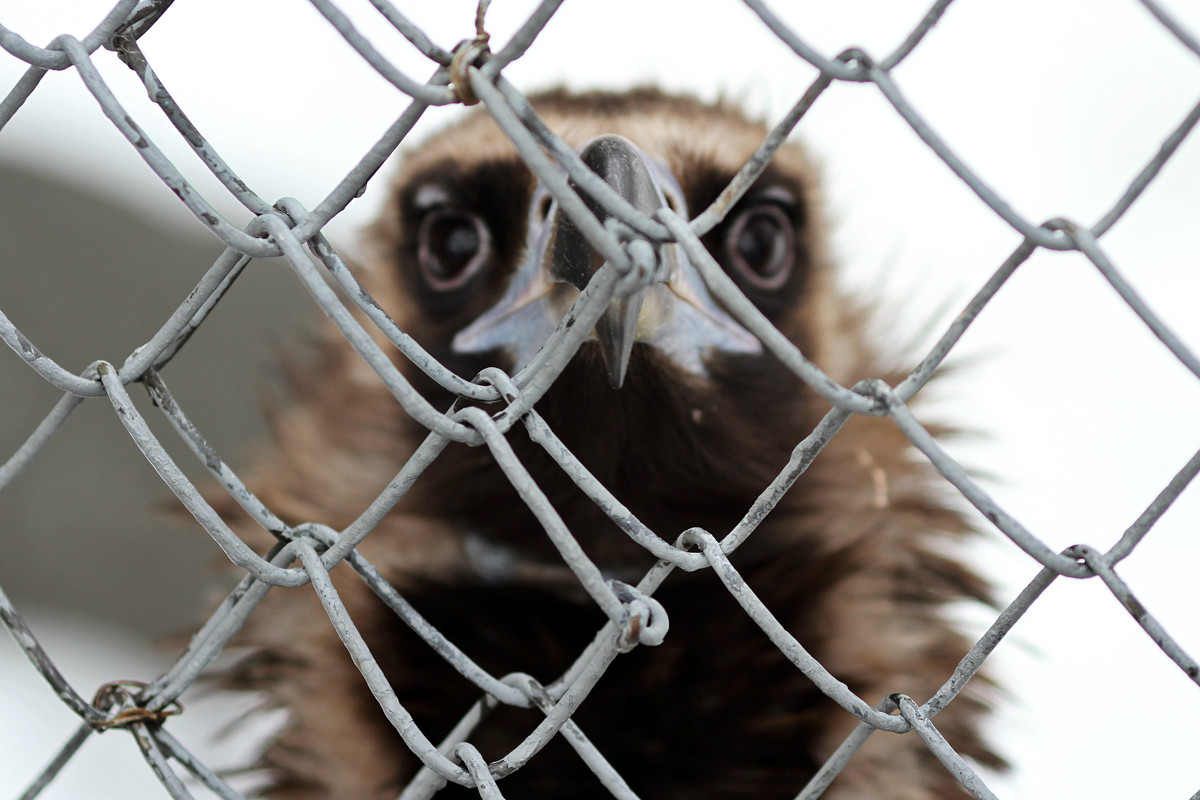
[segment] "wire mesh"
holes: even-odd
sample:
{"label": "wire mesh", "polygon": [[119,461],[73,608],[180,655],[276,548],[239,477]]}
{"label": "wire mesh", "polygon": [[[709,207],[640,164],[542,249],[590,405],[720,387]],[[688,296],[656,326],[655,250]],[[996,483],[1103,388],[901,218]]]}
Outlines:
{"label": "wire mesh", "polygon": [[[192,797],[185,775],[224,799],[242,796],[170,734],[169,715],[273,588],[310,585],[387,717],[424,766],[401,796],[427,797],[447,781],[474,788],[485,798],[501,797],[504,777],[524,767],[550,738],[564,735],[614,797],[636,796],[572,719],[574,711],[617,657],[640,645],[654,646],[670,633],[666,612],[652,594],[673,571],[711,569],[753,622],[825,694],[859,720],[857,728],[806,786],[797,786],[798,800],[818,797],[877,730],[918,737],[970,795],[981,799],[995,796],[971,765],[949,745],[933,724],[1047,587],[1060,578],[1098,578],[1161,651],[1198,685],[1200,666],[1145,608],[1117,571],[1200,470],[1198,451],[1107,551],[1080,544],[1058,553],[1001,507],[910,412],[909,406],[994,296],[1038,249],[1081,253],[1185,370],[1200,379],[1200,361],[1135,291],[1101,246],[1105,235],[1142,196],[1200,120],[1200,102],[1192,107],[1110,207],[1089,225],[1058,217],[1039,222],[1022,217],[964,161],[908,101],[891,73],[914,52],[950,5],[936,2],[897,49],[880,57],[852,48],[833,57],[819,52],[757,0],[743,2],[800,59],[820,71],[716,200],[689,221],[664,208],[651,217],[633,208],[592,173],[573,149],[549,131],[503,70],[526,52],[561,4],[543,1],[511,39],[492,52],[486,33],[486,3],[480,3],[474,34],[451,48],[437,45],[395,7],[379,1],[380,24],[391,25],[432,62],[433,76],[425,82],[405,74],[373,47],[332,1],[312,0],[312,5],[373,69],[411,102],[382,138],[311,211],[290,198],[272,204],[255,193],[190,121],[156,75],[137,41],[171,8],[170,0],[123,0],[82,40],[64,34],[42,49],[0,25],[0,46],[30,67],[0,104],[0,127],[18,114],[48,71],[75,71],[111,123],[202,226],[227,248],[153,336],[118,365],[100,361],[77,373],[53,361],[0,312],[0,339],[63,397],[0,469],[0,491],[12,482],[81,403],[107,402],[139,450],[244,577],[166,672],[147,685],[115,679],[89,700],[74,689],[1,590],[0,618],[50,688],[81,721],[78,729],[21,797],[36,798],[95,731],[127,730],[170,796]],[[794,129],[827,92],[842,83],[870,84],[976,197],[1023,238],[912,372],[892,386],[878,379],[843,387],[817,367],[739,292],[701,242],[768,166]],[[749,588],[729,557],[853,415],[887,416],[956,491],[1042,569],[969,651],[938,692],[923,700],[896,694],[877,706],[856,695],[814,658]],[[670,544],[640,523],[572,455],[534,409],[614,298],[645,278],[648,242],[679,242],[715,298],[776,357],[833,407],[739,524],[721,536],[694,528]],[[512,376],[492,369],[469,381],[442,366],[378,307],[321,232],[364,188],[429,107],[479,102],[606,261],[536,358]],[[289,526],[247,488],[179,407],[160,374],[252,260],[281,255],[350,345],[429,435],[391,483],[346,527],[338,531],[317,523]],[[418,614],[357,549],[444,448],[455,442],[486,449],[520,493],[582,587],[608,620],[571,672],[547,687],[526,675],[493,676]],[[398,699],[330,579],[329,571],[344,561],[451,666],[474,683],[489,703],[539,708],[546,717],[516,750],[489,764],[467,740],[475,707],[445,742],[433,743]],[[506,434],[518,425],[557,459],[565,475],[660,562],[635,585],[608,579],[588,557],[509,444]],[[94,66],[106,47],[137,75],[153,101],[219,182],[255,219],[240,230],[203,198],[123,107]],[[280,542],[261,556],[232,529],[168,454],[127,392],[140,382],[186,446],[249,515]],[[464,399],[504,405],[498,414],[471,405],[443,413],[414,388],[379,342],[381,336],[434,381]],[[1200,41],[1151,0],[1140,3],[1187,50],[1200,59]],[[625,226],[620,232],[597,219],[580,192]]]}

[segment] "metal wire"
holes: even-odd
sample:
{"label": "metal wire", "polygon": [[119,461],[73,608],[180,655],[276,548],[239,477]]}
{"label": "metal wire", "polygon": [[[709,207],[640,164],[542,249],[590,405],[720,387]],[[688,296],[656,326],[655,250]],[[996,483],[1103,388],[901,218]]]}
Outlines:
{"label": "metal wire", "polygon": [[[1192,107],[1106,212],[1089,226],[1059,218],[1038,223],[1020,215],[954,151],[907,99],[892,74],[940,19],[951,0],[938,0],[894,51],[879,58],[858,49],[823,55],[757,0],[743,2],[782,43],[820,72],[717,199],[689,221],[664,208],[650,218],[616,195],[550,130],[503,73],[539,36],[563,0],[542,1],[510,41],[480,60],[487,38],[482,26],[456,47],[440,46],[386,0],[371,0],[382,25],[392,26],[432,63],[432,76],[424,82],[408,77],[374,47],[332,0],[309,1],[363,59],[412,102],[342,181],[312,211],[289,199],[270,204],[248,186],[189,120],[150,65],[137,39],[171,8],[171,0],[123,0],[82,40],[63,34],[42,49],[0,24],[0,47],[30,67],[0,103],[0,128],[19,112],[48,70],[74,70],[104,114],[199,222],[227,246],[186,299],[119,368],[102,361],[76,374],[48,357],[0,311],[0,340],[64,396],[0,469],[0,491],[9,485],[81,403],[103,396],[154,469],[246,576],[158,680],[89,703],[72,688],[1,590],[0,619],[55,694],[83,723],[21,797],[37,797],[92,732],[116,727],[132,733],[148,764],[173,798],[191,797],[180,768],[224,800],[242,797],[170,734],[162,718],[223,649],[273,586],[311,586],[387,717],[424,765],[401,796],[406,800],[425,799],[448,781],[475,788],[485,800],[501,798],[502,779],[527,764],[556,734],[564,737],[617,799],[635,795],[571,716],[619,653],[663,639],[669,621],[652,594],[673,571],[712,569],[736,601],[800,672],[861,722],[797,797],[817,798],[876,730],[918,736],[971,796],[992,799],[992,791],[940,734],[933,723],[1048,586],[1061,577],[1099,578],[1163,653],[1200,686],[1200,666],[1145,608],[1116,570],[1200,471],[1200,451],[1191,458],[1107,552],[1081,544],[1058,553],[997,504],[910,413],[906,404],[921,390],[995,293],[1040,249],[1076,251],[1084,256],[1176,359],[1200,379],[1200,360],[1131,287],[1100,246],[1104,235],[1138,200],[1200,121],[1200,102]],[[843,387],[813,364],[741,294],[700,242],[769,164],[789,134],[826,92],[844,82],[871,84],[939,159],[1023,240],[973,297],[914,371],[893,387],[877,380]],[[969,651],[938,692],[923,702],[898,694],[873,707],[818,663],[754,594],[728,558],[854,414],[889,417],[956,490],[1042,569]],[[696,528],[666,543],[594,478],[534,410],[612,299],[638,278],[639,240],[679,242],[722,307],[833,407],[734,528],[722,535]],[[355,198],[429,107],[459,102],[460,97],[480,100],[528,165],[607,261],[532,363],[513,376],[492,369],[470,382],[439,364],[374,303],[321,232]],[[341,532],[314,524],[289,527],[252,493],[211,447],[175,400],[157,371],[180,351],[251,259],[281,255],[350,344],[429,436],[386,488]],[[568,566],[608,620],[567,673],[545,687],[526,675],[492,676],[417,612],[356,548],[451,441],[486,447],[525,500]],[[439,746],[427,739],[389,686],[328,575],[342,560],[449,664],[485,695]],[[606,579],[591,562],[504,437],[518,423],[622,531],[660,560],[635,587]],[[139,77],[152,100],[229,194],[256,217],[242,230],[225,220],[180,173],[115,97],[93,62],[110,49]],[[242,507],[280,542],[265,556],[257,555],[214,511],[155,437],[125,388],[140,381],[188,448]],[[489,764],[466,739],[483,714],[497,704],[539,708],[545,717],[511,753]],[[367,323],[434,381],[465,399],[506,404],[494,415],[477,407],[436,409],[420,396],[366,327]],[[1198,39],[1155,2],[1140,0],[1156,21],[1199,59]],[[581,187],[626,228],[627,237],[596,218],[573,185]]]}

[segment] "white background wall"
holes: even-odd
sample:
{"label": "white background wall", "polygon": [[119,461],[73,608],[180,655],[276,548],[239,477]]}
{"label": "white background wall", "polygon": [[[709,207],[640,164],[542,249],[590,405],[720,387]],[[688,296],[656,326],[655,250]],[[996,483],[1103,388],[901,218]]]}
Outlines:
{"label": "white background wall", "polygon": [[[1057,550],[1081,542],[1106,550],[1200,445],[1200,382],[1163,349],[1083,257],[1041,252],[1024,265],[966,336],[954,359],[968,366],[938,390],[939,400],[921,413],[984,433],[948,445],[955,457],[987,474],[985,486],[1009,512]],[[1200,96],[1200,58],[1189,54],[1133,0],[960,0],[893,76],[916,108],[961,157],[1020,213],[1035,221],[1062,215],[1090,225],[1111,205]],[[1194,722],[1200,714],[1200,689],[1163,656],[1096,580],[1054,584],[995,656],[995,674],[1008,692],[994,729],[1016,770],[989,781],[1000,798],[1189,798],[1200,786]],[[179,0],[141,43],[156,71],[190,117],[248,183],[267,199],[291,195],[314,206],[404,107],[404,100],[355,56],[308,4],[281,0]],[[798,130],[823,162],[847,284],[888,297],[896,311],[896,329],[928,346],[1020,240],[930,153],[872,86],[838,85],[824,95]],[[578,1],[565,4],[531,51],[505,73],[523,91],[564,83],[574,87],[620,87],[649,82],[711,98],[722,92],[771,120],[778,118],[815,76],[738,3]],[[165,222],[195,226],[89,98],[75,73],[52,74],[0,136],[0,156],[86,185]],[[1193,351],[1200,348],[1200,140],[1194,135],[1102,245],[1125,276]],[[1200,654],[1195,565],[1200,562],[1200,489],[1190,488],[1119,570],[1141,601],[1194,657]],[[8,645],[0,641],[0,761],[0,796],[17,792],[73,727],[71,718]],[[926,10],[923,1],[806,1],[773,4],[803,38],[829,56],[853,44],[880,58],[901,41]],[[87,745],[91,765],[75,764],[47,797],[159,797],[130,742],[113,733]],[[89,637],[70,618],[42,616],[53,654],[82,692],[148,657],[145,643],[112,636]],[[244,221],[145,98],[135,77],[107,52],[96,63],[138,122],[213,202],[241,225]],[[103,13],[85,0],[0,1],[0,23],[41,45],[63,31],[83,36]],[[971,553],[1008,600],[1036,573],[1036,565],[996,533]],[[405,12],[446,48],[472,32],[473,2],[420,3]],[[344,8],[407,73],[424,78],[431,70],[406,42],[374,23],[367,3],[346,1]],[[494,39],[502,43],[532,6],[528,1],[496,0],[488,19]],[[344,245],[380,200],[376,186],[329,230]],[[1200,5],[1176,0],[1163,5],[1200,33]],[[0,89],[10,86],[24,70],[0,52]],[[459,112],[431,112],[418,134]],[[972,634],[982,633],[988,615],[971,614]]]}

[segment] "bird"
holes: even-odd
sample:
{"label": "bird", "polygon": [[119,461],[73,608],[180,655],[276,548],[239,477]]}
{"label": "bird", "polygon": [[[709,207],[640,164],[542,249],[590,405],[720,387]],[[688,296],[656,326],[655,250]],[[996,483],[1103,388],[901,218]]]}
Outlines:
{"label": "bird", "polygon": [[[612,303],[534,408],[545,425],[627,511],[668,544],[697,528],[719,538],[735,526],[831,405],[781,362],[712,294],[679,244],[656,245],[657,277]],[[900,691],[922,702],[947,680],[970,645],[946,614],[953,602],[989,603],[989,586],[952,552],[973,528],[930,466],[889,419],[855,414],[834,436],[729,560],[784,627],[831,673],[870,705]],[[401,154],[383,209],[364,234],[357,275],[375,303],[433,358],[467,380],[494,366],[511,375],[529,364],[605,261],[485,110],[476,109]],[[653,596],[670,619],[663,641],[618,655],[571,719],[637,796],[649,800],[709,798],[794,798],[859,721],[816,688],[743,611],[710,568],[670,574]],[[487,448],[452,442],[359,546],[359,551],[438,631],[494,676],[525,673],[548,685],[570,668],[606,621]],[[310,588],[276,588],[250,616],[236,640],[243,654],[220,678],[226,689],[257,691],[263,707],[284,710],[285,723],[256,762],[269,778],[262,795],[273,800],[394,799],[422,767],[373,698]],[[789,140],[701,242],[735,286],[808,359],[843,387],[871,377],[894,383],[902,374],[877,303],[840,286],[818,164],[801,144]],[[271,413],[269,437],[250,470],[253,493],[291,526],[314,521],[341,531],[365,509],[428,435],[331,325],[323,327],[290,371],[286,402]],[[538,118],[625,200],[648,215],[666,207],[686,221],[710,206],[763,141],[769,130],[729,100],[708,101],[647,86],[622,91],[550,89],[528,98]],[[330,572],[339,595],[403,707],[431,742],[441,741],[483,694],[398,619],[346,565]],[[517,424],[505,437],[517,457],[589,558],[607,578],[635,584],[658,560],[622,531]],[[829,800],[950,800],[965,792],[915,734],[874,733],[821,795]],[[558,734],[526,764],[497,782],[505,796],[519,800],[612,796]],[[934,718],[955,751],[987,767],[1003,767],[982,731],[991,702],[985,680],[976,680]],[[487,761],[502,758],[544,718],[540,710],[499,705],[469,737]],[[422,396],[439,409],[468,404],[392,348],[391,359]],[[271,544],[229,501],[212,501],[249,541]],[[437,796],[468,797],[478,790],[449,782]],[[581,189],[584,201],[603,223],[608,213]]]}

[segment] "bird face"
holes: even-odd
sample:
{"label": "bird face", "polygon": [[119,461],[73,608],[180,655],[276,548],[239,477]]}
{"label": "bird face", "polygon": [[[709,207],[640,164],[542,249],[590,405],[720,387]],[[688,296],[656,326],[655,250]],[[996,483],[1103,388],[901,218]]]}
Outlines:
{"label": "bird face", "polygon": [[[793,446],[817,424],[818,405],[807,388],[714,298],[679,245],[653,242],[653,264],[638,291],[615,297],[575,355],[535,407],[542,419],[584,466],[646,524],[670,540],[691,524],[722,530],[736,522],[787,461]],[[513,374],[529,362],[604,263],[603,258],[521,159],[488,115],[477,112],[404,155],[390,205],[374,230],[374,256],[367,282],[372,294],[431,355],[465,378],[495,365]],[[730,107],[644,90],[621,94],[557,92],[530,98],[541,120],[579,154],[582,161],[632,206],[651,215],[665,208],[687,219],[712,204],[768,133]],[[828,281],[812,171],[801,149],[788,145],[701,242],[734,283],[810,359],[819,360],[821,343],[828,328],[841,306]],[[514,518],[527,515],[487,453],[462,446],[439,458],[423,478],[421,495],[436,498],[469,482],[473,489],[457,508],[474,525],[493,526],[498,504],[512,501]],[[519,456],[564,516],[578,521],[598,558],[613,547],[610,563],[646,555],[600,520],[603,515],[526,436],[509,436]],[[437,406],[448,407],[454,398],[425,374],[400,360],[411,380]],[[593,197],[580,196],[601,223],[615,223]],[[414,427],[409,438],[418,442],[425,432]]]}
{"label": "bird face", "polygon": [[[416,301],[412,322],[429,333],[423,341],[463,373],[497,362],[512,373],[528,364],[605,261],[547,188],[531,174],[487,116],[477,114],[409,156],[398,179],[394,209],[381,227],[406,290]],[[576,149],[583,162],[635,208],[651,216],[664,207],[686,219],[709,206],[761,141],[766,131],[732,111],[645,91],[594,102],[597,96],[553,94],[533,99],[546,123]],[[762,358],[763,346],[713,298],[679,245],[658,242],[648,280],[639,290],[614,299],[591,333],[583,358],[598,353],[604,376],[613,388],[623,386],[634,350],[654,351],[650,360],[686,379],[712,379],[722,362]],[[802,299],[821,246],[810,227],[810,170],[799,152],[791,149],[779,159],[704,241],[714,257],[757,306],[780,324],[799,334]],[[581,192],[583,201],[602,224],[613,219],[596,200]]]}

